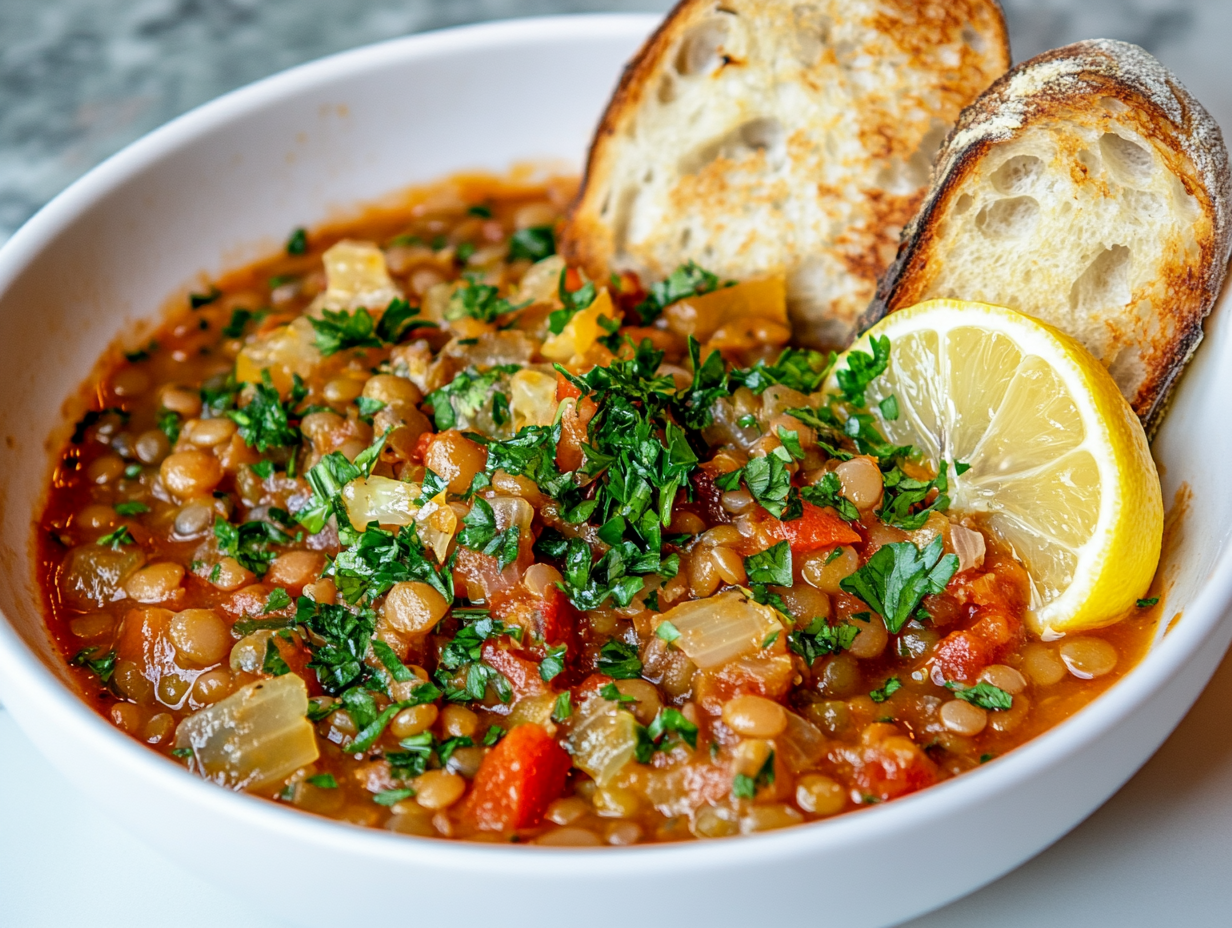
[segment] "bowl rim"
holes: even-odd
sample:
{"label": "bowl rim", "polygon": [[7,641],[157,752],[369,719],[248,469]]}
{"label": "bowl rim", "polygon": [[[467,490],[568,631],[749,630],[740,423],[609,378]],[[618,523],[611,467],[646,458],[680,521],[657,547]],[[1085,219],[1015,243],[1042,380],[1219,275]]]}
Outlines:
{"label": "bowl rim", "polygon": [[[1091,743],[1141,708],[1209,639],[1232,601],[1232,544],[1220,552],[1180,623],[1162,637],[1127,675],[1075,715],[1009,753],[967,773],[895,801],[824,820],[731,841],[690,841],[616,848],[564,848],[491,844],[400,835],[316,816],[205,782],[114,728],[50,670],[5,616],[0,625],[0,688],[12,704],[36,697],[59,736],[71,731],[81,747],[104,754],[115,768],[127,768],[133,783],[145,781],[162,794],[198,807],[201,811],[309,845],[320,844],[348,854],[442,867],[467,866],[482,872],[518,877],[542,874],[545,857],[550,860],[555,878],[586,874],[598,866],[618,877],[710,865],[737,866],[754,846],[761,859],[776,861],[846,844],[890,837],[913,824],[944,818],[964,807],[1006,793]],[[46,246],[117,186],[134,179],[153,164],[236,119],[301,92],[392,63],[546,41],[625,36],[634,41],[648,35],[662,19],[658,14],[597,13],[510,19],[456,27],[402,37],[346,51],[290,68],[207,102],[133,142],[82,176],[31,217],[0,249],[0,294]]]}

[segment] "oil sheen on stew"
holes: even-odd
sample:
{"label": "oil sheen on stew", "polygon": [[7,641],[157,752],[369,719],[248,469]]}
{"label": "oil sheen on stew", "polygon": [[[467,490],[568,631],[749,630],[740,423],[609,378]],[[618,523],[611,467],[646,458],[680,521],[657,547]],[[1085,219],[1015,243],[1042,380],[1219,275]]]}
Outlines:
{"label": "oil sheen on stew", "polygon": [[[975,523],[945,510],[928,466],[906,452],[882,459],[786,410],[824,408],[825,354],[791,349],[781,280],[726,282],[691,264],[650,288],[631,275],[588,282],[554,253],[554,228],[576,187],[568,178],[532,185],[488,177],[456,177],[344,225],[292,234],[283,253],[222,278],[172,307],[153,339],[113,355],[58,463],[38,535],[49,625],[90,703],[117,727],[200,776],[314,814],[419,836],[564,845],[623,845],[755,833],[851,812],[906,795],[995,759],[1071,715],[1113,683],[1145,652],[1156,618],[1146,609],[1105,631],[1043,643],[1025,628],[1026,572]],[[888,545],[911,545],[937,578],[902,627],[889,628],[853,591],[871,556]]]}

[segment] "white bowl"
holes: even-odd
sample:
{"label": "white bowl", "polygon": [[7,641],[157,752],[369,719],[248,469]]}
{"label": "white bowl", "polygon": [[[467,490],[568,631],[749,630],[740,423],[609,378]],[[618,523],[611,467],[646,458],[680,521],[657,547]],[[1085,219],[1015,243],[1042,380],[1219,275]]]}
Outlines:
{"label": "white bowl", "polygon": [[[562,158],[578,166],[596,119],[626,60],[657,20],[644,16],[586,16],[523,20],[452,30],[380,44],[298,68],[233,93],[172,122],[95,169],[48,205],[0,250],[0,369],[5,372],[0,421],[0,695],[21,726],[63,773],[126,827],[214,880],[306,925],[336,926],[368,908],[372,887],[411,907],[418,922],[464,915],[479,924],[521,924],[562,912],[596,926],[654,923],[750,925],[772,912],[792,920],[857,928],[895,923],[970,892],[1039,852],[1103,803],[1156,749],[1202,690],[1232,635],[1223,613],[1232,597],[1229,540],[1232,508],[1222,464],[1232,458],[1227,402],[1232,395],[1232,354],[1226,313],[1215,316],[1155,446],[1168,501],[1186,484],[1193,500],[1165,554],[1168,616],[1184,614],[1134,671],[1079,715],[1004,758],[916,795],[830,821],[747,838],[604,850],[491,846],[398,836],[314,817],[206,784],[114,729],[75,695],[45,630],[31,556],[31,526],[39,511],[53,453],[45,438],[106,345],[137,321],[155,319],[162,300],[199,279],[274,249],[292,227],[313,224],[410,184],[469,168],[504,169],[520,159]],[[304,893],[305,878],[324,886]]]}

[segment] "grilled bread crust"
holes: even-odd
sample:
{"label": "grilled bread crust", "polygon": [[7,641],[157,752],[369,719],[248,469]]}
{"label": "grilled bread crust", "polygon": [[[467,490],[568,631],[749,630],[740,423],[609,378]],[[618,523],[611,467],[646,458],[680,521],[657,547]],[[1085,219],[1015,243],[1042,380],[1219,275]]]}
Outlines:
{"label": "grilled bread crust", "polygon": [[1051,51],[1023,63],[1004,75],[964,112],[941,149],[929,191],[863,319],[864,329],[891,311],[934,297],[953,297],[999,304],[1028,313],[1076,337],[1108,368],[1151,436],[1158,427],[1172,387],[1202,338],[1202,323],[1218,296],[1230,256],[1228,154],[1217,124],[1170,72],[1137,45],[1095,39]]}
{"label": "grilled bread crust", "polygon": [[838,346],[848,341],[927,186],[932,158],[960,111],[1009,66],[1009,51],[1003,16],[994,0],[683,0],[629,64],[592,141],[583,187],[561,234],[561,251],[598,280],[617,270],[636,270],[645,281],[661,279],[688,259],[730,279],[784,273],[797,341]]}

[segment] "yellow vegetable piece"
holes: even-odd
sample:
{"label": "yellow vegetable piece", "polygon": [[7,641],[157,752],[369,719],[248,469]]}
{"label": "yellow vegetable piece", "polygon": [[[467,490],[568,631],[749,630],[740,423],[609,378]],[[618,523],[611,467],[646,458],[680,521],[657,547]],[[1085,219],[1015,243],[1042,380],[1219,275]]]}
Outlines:
{"label": "yellow vegetable piece", "polygon": [[384,255],[377,246],[369,242],[342,240],[322,254],[328,284],[322,304],[331,309],[355,309],[364,306],[375,315],[383,312],[391,300],[402,295],[390,277]]}
{"label": "yellow vegetable piece", "polygon": [[785,281],[781,275],[747,281],[698,296],[688,297],[668,306],[663,312],[668,326],[682,336],[692,335],[703,343],[709,343],[714,347],[747,347],[759,342],[782,343],[790,338],[786,301]]}
{"label": "yellow vegetable piece", "polygon": [[292,387],[294,374],[306,379],[310,377],[321,360],[321,356],[315,345],[315,332],[307,318],[299,317],[290,324],[276,328],[264,336],[253,340],[244,346],[236,359],[236,380],[242,383],[260,383],[262,369],[269,369],[273,385],[285,396]]}
{"label": "yellow vegetable piece", "polygon": [[541,351],[542,355],[550,360],[568,364],[576,357],[583,356],[602,337],[610,333],[599,322],[600,317],[618,321],[620,316],[613,306],[608,289],[603,287],[589,307],[576,313],[568,322],[559,335],[551,336],[544,342]]}

